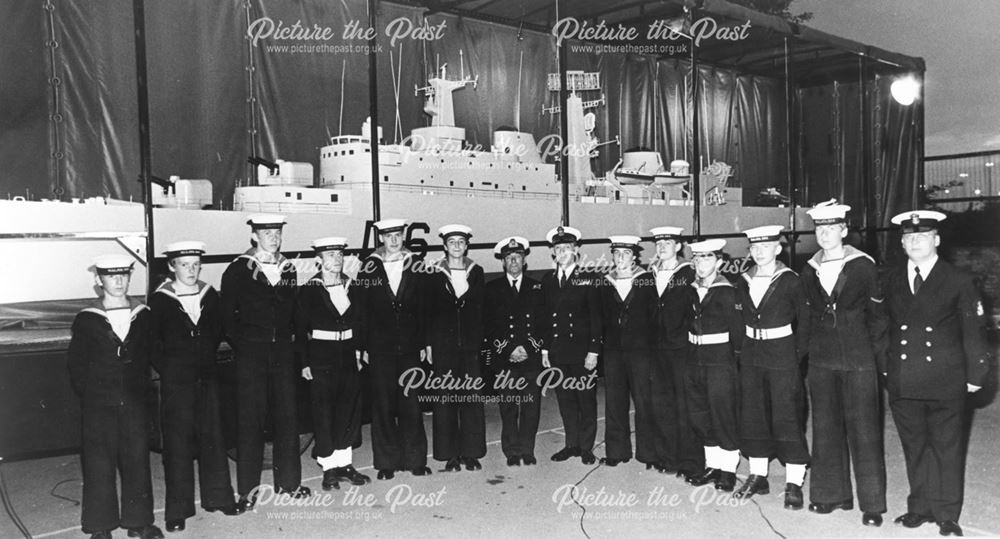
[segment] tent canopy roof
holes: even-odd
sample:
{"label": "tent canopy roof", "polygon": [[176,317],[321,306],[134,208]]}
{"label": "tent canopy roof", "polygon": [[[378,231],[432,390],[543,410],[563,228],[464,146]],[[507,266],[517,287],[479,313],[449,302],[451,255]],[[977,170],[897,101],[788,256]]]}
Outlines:
{"label": "tent canopy roof", "polygon": [[[570,17],[595,24],[603,21],[607,26],[640,25],[658,19],[673,19],[684,16],[686,10],[690,11],[693,21],[709,15],[721,25],[739,25],[749,21],[751,30],[746,39],[738,41],[704,40],[697,49],[698,61],[744,73],[779,78],[785,78],[785,44],[787,39],[792,75],[798,86],[809,86],[858,80],[864,67],[866,79],[876,75],[890,75],[905,72],[924,72],[925,66],[922,58],[896,53],[843,38],[721,0],[562,0],[558,18]],[[393,0],[399,3],[428,9],[427,14],[446,13],[549,33],[556,19],[557,0]]]}

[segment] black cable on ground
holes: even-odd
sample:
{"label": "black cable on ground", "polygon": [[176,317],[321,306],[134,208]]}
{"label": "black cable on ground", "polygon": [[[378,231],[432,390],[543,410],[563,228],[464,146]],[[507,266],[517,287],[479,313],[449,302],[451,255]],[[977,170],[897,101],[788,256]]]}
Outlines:
{"label": "black cable on ground", "polygon": [[71,502],[74,506],[78,506],[82,503],[80,501],[75,499],[60,495],[55,492],[58,487],[63,484],[69,482],[79,482],[80,479],[74,478],[72,479],[67,479],[56,483],[50,491],[50,495],[57,498]]}
{"label": "black cable on ground", "polygon": [[17,514],[9,495],[3,473],[2,465],[4,460],[0,457],[0,496],[5,510],[11,520],[17,528],[26,539],[31,539],[32,537],[29,531]]}
{"label": "black cable on ground", "polygon": [[782,539],[787,539],[787,537],[777,531],[770,521],[765,515],[761,507],[755,499],[751,498],[751,501],[756,505],[761,516],[770,528],[773,533]]}
{"label": "black cable on ground", "polygon": [[[594,466],[578,481],[573,485],[573,489],[571,491],[571,497],[574,503],[575,504],[582,509],[580,520],[580,527],[581,531],[587,539],[591,539],[585,528],[585,516],[587,511],[586,507],[579,503],[576,497],[576,487],[585,481],[590,475],[604,465],[599,462]],[[604,444],[604,442],[600,442],[594,446],[593,450]]]}

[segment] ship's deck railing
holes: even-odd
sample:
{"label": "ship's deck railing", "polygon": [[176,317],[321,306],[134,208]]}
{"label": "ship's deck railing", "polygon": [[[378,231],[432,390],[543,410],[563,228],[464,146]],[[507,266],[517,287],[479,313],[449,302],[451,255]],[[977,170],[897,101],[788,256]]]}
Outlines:
{"label": "ship's deck railing", "polygon": [[[379,185],[380,191],[418,194],[426,196],[445,196],[467,198],[480,198],[522,200],[557,200],[562,196],[558,193],[546,193],[538,192],[476,189],[436,186],[393,184],[388,183]],[[604,197],[589,195],[570,194],[569,201],[574,202],[592,204],[625,205],[670,205],[667,200],[658,200],[648,197],[624,197],[617,200],[613,197]],[[370,191],[371,185],[365,182],[337,184],[341,188],[345,187],[358,190]]]}

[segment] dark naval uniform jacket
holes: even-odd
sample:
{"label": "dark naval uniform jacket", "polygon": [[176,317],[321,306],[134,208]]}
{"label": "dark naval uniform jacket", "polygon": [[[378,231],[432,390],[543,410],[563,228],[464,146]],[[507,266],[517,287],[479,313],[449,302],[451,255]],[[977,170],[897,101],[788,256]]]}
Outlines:
{"label": "dark naval uniform jacket", "polygon": [[889,349],[887,371],[889,398],[942,400],[962,398],[967,392],[966,383],[982,387],[988,370],[989,350],[986,343],[982,304],[971,278],[939,257],[915,296],[911,291],[905,262],[888,272],[885,288],[887,304],[892,324],[889,331]]}
{"label": "dark naval uniform jacket", "polygon": [[414,354],[426,346],[426,296],[424,282],[426,275],[420,271],[415,271],[415,265],[423,266],[423,262],[418,262],[411,251],[403,250],[404,266],[397,292],[393,294],[384,265],[385,248],[379,248],[366,259],[358,278],[365,291],[363,332],[361,345],[370,354],[385,355]]}
{"label": "dark naval uniform jacket", "polygon": [[[491,367],[496,371],[512,368],[516,365],[540,369],[540,354],[543,344],[541,335],[544,331],[543,322],[544,299],[540,282],[523,274],[519,276],[519,289],[515,296],[505,273],[499,278],[495,279],[486,284],[484,304],[484,347],[489,355]],[[510,355],[519,345],[528,353],[528,359],[519,364],[510,364]]]}
{"label": "dark naval uniform jacket", "polygon": [[692,281],[691,326],[690,333],[698,336],[725,333],[729,333],[729,341],[725,345],[715,344],[692,345],[692,352],[689,359],[699,366],[714,366],[733,365],[741,350],[745,330],[735,286],[719,273],[714,282],[708,286],[708,291],[703,300],[699,300],[696,289],[697,283]]}
{"label": "dark naval uniform jacket", "polygon": [[587,353],[600,353],[602,348],[601,302],[599,291],[601,276],[595,272],[581,270],[577,264],[573,269],[564,286],[560,287],[557,269],[548,272],[542,278],[545,312],[543,316],[545,331],[543,338],[552,365],[583,364]]}
{"label": "dark naval uniform jacket", "polygon": [[658,301],[653,273],[637,269],[637,273],[632,279],[632,288],[623,300],[614,285],[616,270],[605,276],[600,288],[603,328],[603,347],[627,352],[631,351],[652,352],[657,348],[656,323],[656,314]]}
{"label": "dark naval uniform jacket", "polygon": [[799,360],[807,353],[809,340],[808,333],[810,314],[808,300],[804,292],[798,275],[778,260],[769,286],[758,306],[755,306],[750,295],[749,284],[753,277],[749,274],[754,273],[760,268],[755,267],[742,274],[738,284],[738,302],[741,306],[744,325],[750,330],[766,330],[791,325],[794,332],[792,338],[783,338],[762,340],[752,339],[744,339],[741,357],[741,364],[767,368],[797,368]]}
{"label": "dark naval uniform jacket", "polygon": [[278,256],[278,263],[281,269],[281,278],[275,286],[271,285],[261,268],[261,263],[254,257],[252,248],[234,260],[225,271],[222,278],[222,312],[225,335],[233,346],[240,342],[259,343],[291,342],[293,337],[293,314],[297,289],[297,273],[292,263],[282,256]]}
{"label": "dark naval uniform jacket", "polygon": [[483,339],[483,314],[485,278],[483,268],[466,257],[463,261],[467,274],[468,290],[460,297],[456,297],[452,284],[448,276],[447,259],[436,260],[428,266],[432,271],[427,278],[427,342],[436,350],[453,350],[478,353]]}
{"label": "dark naval uniform jacket", "polygon": [[202,282],[198,282],[201,311],[198,323],[193,322],[178,298],[170,280],[159,286],[150,299],[150,313],[153,332],[153,346],[152,361],[154,366],[161,375],[162,383],[168,385],[182,385],[193,384],[202,379],[214,376],[216,369],[216,353],[223,336],[220,314],[220,298],[214,288]]}
{"label": "dark naval uniform jacket", "polygon": [[[656,322],[655,332],[658,350],[673,350],[686,349],[688,345],[688,334],[693,313],[691,308],[693,291],[690,285],[695,280],[695,274],[690,262],[681,262],[676,268],[663,292],[657,297]],[[650,276],[653,282],[653,290],[656,294],[655,270],[655,265],[650,265]]]}
{"label": "dark naval uniform jacket", "polygon": [[[342,283],[346,288],[350,305],[343,314],[334,306],[323,280],[322,273],[317,273],[301,287],[298,295],[294,319],[295,335],[295,351],[299,366],[323,370],[341,368],[341,358],[350,362],[352,367],[355,360],[355,350],[359,349],[359,338],[363,334],[361,310],[361,298],[362,290],[354,281],[343,275]],[[339,332],[345,337],[339,340],[312,339],[312,330]]]}
{"label": "dark naval uniform jacket", "polygon": [[817,273],[822,255],[822,250],[812,257],[802,271],[801,279],[810,307],[809,365],[834,370],[872,370],[879,366],[881,372],[885,372],[885,339],[887,321],[882,292],[874,260],[866,254],[850,246],[845,246],[845,262],[831,294],[827,293],[820,283]]}
{"label": "dark naval uniform jacket", "polygon": [[[72,327],[72,337],[68,350],[68,366],[71,384],[75,392],[80,396],[83,408],[102,406],[120,406],[128,404],[144,404],[150,383],[149,367],[150,351],[148,336],[149,328],[149,310],[147,306],[130,299],[131,324],[125,340],[120,339],[113,330],[100,300],[76,315]],[[145,436],[143,432],[136,436]]]}

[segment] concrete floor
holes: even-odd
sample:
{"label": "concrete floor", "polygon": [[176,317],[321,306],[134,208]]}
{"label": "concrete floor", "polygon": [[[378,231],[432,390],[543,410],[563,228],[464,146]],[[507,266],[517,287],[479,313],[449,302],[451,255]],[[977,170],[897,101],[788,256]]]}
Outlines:
{"label": "concrete floor", "polygon": [[[488,452],[481,471],[443,472],[443,463],[431,461],[433,475],[423,478],[400,472],[393,481],[380,481],[352,490],[320,491],[321,470],[304,454],[302,482],[316,493],[308,507],[283,507],[261,503],[256,512],[234,517],[201,512],[187,521],[187,530],[169,537],[270,537],[282,534],[305,536],[354,535],[366,537],[535,536],[600,538],[621,536],[802,537],[906,537],[937,536],[939,530],[931,523],[912,531],[893,524],[891,519],[905,512],[907,486],[898,435],[888,416],[885,441],[888,477],[888,512],[882,528],[863,527],[859,510],[822,515],[783,509],[783,471],[776,462],[771,465],[772,494],[741,502],[707,488],[694,489],[675,477],[648,471],[635,460],[615,468],[582,465],[578,459],[556,464],[547,458],[564,445],[555,397],[550,393],[543,401],[536,451],[538,466],[508,468],[499,446],[500,422],[496,405],[487,406]],[[3,472],[15,509],[34,537],[79,537],[81,474],[77,455],[4,464]],[[995,485],[1000,449],[1000,410],[986,394],[974,416],[966,474],[966,499],[961,524],[968,536],[1000,536],[1000,494]],[[151,455],[157,524],[163,528],[163,473],[160,455]],[[364,446],[354,454],[356,467],[372,476],[369,428],[364,427]],[[0,515],[0,537],[20,537],[12,522]],[[595,454],[602,456],[603,417]],[[578,485],[577,496],[583,507],[573,502],[572,485]],[[744,479],[748,468],[744,459],[738,474]],[[266,470],[262,481],[269,484],[272,475]],[[429,433],[432,419],[427,413],[425,422]],[[125,538],[123,529],[114,534]],[[805,491],[808,504],[808,476]]]}

